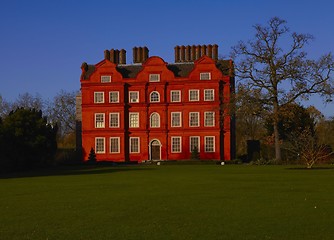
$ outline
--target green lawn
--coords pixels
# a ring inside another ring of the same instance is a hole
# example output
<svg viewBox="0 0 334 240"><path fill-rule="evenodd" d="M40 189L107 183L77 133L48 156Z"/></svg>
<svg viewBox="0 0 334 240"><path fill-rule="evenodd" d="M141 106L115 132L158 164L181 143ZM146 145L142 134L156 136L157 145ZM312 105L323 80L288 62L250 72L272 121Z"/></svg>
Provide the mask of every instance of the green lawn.
<svg viewBox="0 0 334 240"><path fill-rule="evenodd" d="M311 170L292 169L286 166L193 165L138 166L125 167L87 167L76 170L59 170L49 171L43 176L42 174L7 178L0 178L0 239L34 239L70 239L221 239L334 239L334 168Z"/></svg>

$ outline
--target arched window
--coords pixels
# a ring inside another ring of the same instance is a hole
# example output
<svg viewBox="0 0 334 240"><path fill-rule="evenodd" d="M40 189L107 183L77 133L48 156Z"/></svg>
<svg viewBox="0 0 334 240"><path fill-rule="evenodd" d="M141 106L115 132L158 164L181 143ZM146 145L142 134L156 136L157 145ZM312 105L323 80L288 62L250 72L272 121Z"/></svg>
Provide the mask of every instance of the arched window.
<svg viewBox="0 0 334 240"><path fill-rule="evenodd" d="M150 95L150 102L160 102L160 96L158 92L157 91L153 91Z"/></svg>
<svg viewBox="0 0 334 240"><path fill-rule="evenodd" d="M157 113L152 113L150 117L150 127L155 128L161 127L160 126L160 115Z"/></svg>

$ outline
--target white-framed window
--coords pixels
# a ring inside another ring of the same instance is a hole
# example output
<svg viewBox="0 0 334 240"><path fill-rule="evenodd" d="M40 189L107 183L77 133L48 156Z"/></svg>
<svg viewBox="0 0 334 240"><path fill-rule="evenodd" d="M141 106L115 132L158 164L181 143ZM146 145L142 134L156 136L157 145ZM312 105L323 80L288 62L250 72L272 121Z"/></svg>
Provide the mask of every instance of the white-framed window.
<svg viewBox="0 0 334 240"><path fill-rule="evenodd" d="M129 115L129 127L131 128L135 128L139 127L139 113L135 112L130 112Z"/></svg>
<svg viewBox="0 0 334 240"><path fill-rule="evenodd" d="M205 152L215 152L215 137L213 136L206 136L205 138L204 136L205 144Z"/></svg>
<svg viewBox="0 0 334 240"><path fill-rule="evenodd" d="M105 126L105 114L103 113L95 113L94 116L95 128L104 128Z"/></svg>
<svg viewBox="0 0 334 240"><path fill-rule="evenodd" d="M139 153L140 151L140 138L138 137L130 137L130 153Z"/></svg>
<svg viewBox="0 0 334 240"><path fill-rule="evenodd" d="M204 101L214 101L214 89L205 89L204 92Z"/></svg>
<svg viewBox="0 0 334 240"><path fill-rule="evenodd" d="M110 153L120 153L120 137L110 137Z"/></svg>
<svg viewBox="0 0 334 240"><path fill-rule="evenodd" d="M101 77L101 83L106 83L111 82L111 76L109 75L104 75L102 76Z"/></svg>
<svg viewBox="0 0 334 240"><path fill-rule="evenodd" d="M204 126L209 127L215 126L215 112L204 112Z"/></svg>
<svg viewBox="0 0 334 240"><path fill-rule="evenodd" d="M129 91L129 102L132 103L138 103L139 101L139 91Z"/></svg>
<svg viewBox="0 0 334 240"><path fill-rule="evenodd" d="M189 101L199 101L199 90L189 90Z"/></svg>
<svg viewBox="0 0 334 240"><path fill-rule="evenodd" d="M197 149L197 151L200 152L200 137L198 136L190 136L189 142L190 146L190 152L193 152L196 147Z"/></svg>
<svg viewBox="0 0 334 240"><path fill-rule="evenodd" d="M109 102L112 103L118 103L119 101L119 92L117 91L110 91L109 94Z"/></svg>
<svg viewBox="0 0 334 240"><path fill-rule="evenodd" d="M181 127L181 121L182 123L181 119L182 121L181 116L181 112L171 112L171 127Z"/></svg>
<svg viewBox="0 0 334 240"><path fill-rule="evenodd" d="M94 92L94 103L104 103L104 92Z"/></svg>
<svg viewBox="0 0 334 240"><path fill-rule="evenodd" d="M109 127L112 128L118 128L119 126L119 113L110 113L109 118Z"/></svg>
<svg viewBox="0 0 334 240"><path fill-rule="evenodd" d="M179 90L172 90L170 96L170 101L173 102L181 102L181 91Z"/></svg>
<svg viewBox="0 0 334 240"><path fill-rule="evenodd" d="M157 113L152 113L150 117L150 127L152 128L156 128L160 127L160 115Z"/></svg>
<svg viewBox="0 0 334 240"><path fill-rule="evenodd" d="M103 137L96 137L95 140L95 152L96 154L100 154L105 153L105 138Z"/></svg>
<svg viewBox="0 0 334 240"><path fill-rule="evenodd" d="M209 72L204 72L200 73L200 80L211 80L211 73Z"/></svg>
<svg viewBox="0 0 334 240"><path fill-rule="evenodd" d="M160 102L160 96L159 92L155 91L153 91L152 93L151 91L150 98L150 102Z"/></svg>
<svg viewBox="0 0 334 240"><path fill-rule="evenodd" d="M189 115L189 126L192 127L197 127L201 124L198 123L200 122L199 119L199 112L190 112Z"/></svg>
<svg viewBox="0 0 334 240"><path fill-rule="evenodd" d="M174 153L180 153L182 150L182 144L181 146L182 141L181 137L171 137L171 152Z"/></svg>
<svg viewBox="0 0 334 240"><path fill-rule="evenodd" d="M160 74L149 74L149 81L152 82L159 82L160 80Z"/></svg>

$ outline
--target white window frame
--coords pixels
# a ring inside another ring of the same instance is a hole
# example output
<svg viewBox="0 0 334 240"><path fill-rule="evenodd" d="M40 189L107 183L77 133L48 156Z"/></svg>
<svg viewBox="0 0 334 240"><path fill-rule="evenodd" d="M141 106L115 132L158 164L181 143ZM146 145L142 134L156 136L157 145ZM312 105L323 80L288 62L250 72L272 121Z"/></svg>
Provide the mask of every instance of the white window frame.
<svg viewBox="0 0 334 240"><path fill-rule="evenodd" d="M140 138L138 137L130 137L129 142L129 147L130 153L140 153ZM132 140L137 140L138 147L137 151L135 151L132 149L133 145L132 147L133 143Z"/></svg>
<svg viewBox="0 0 334 240"><path fill-rule="evenodd" d="M193 150L193 144L192 139L197 139L197 148L199 153L200 151L200 137L198 136L190 136L189 139L189 149L191 153Z"/></svg>
<svg viewBox="0 0 334 240"><path fill-rule="evenodd" d="M205 136L204 139L204 148L205 152L210 152L215 152L215 136ZM213 139L212 145L213 145L212 147L212 151L211 150L211 146L209 146L208 145L208 139ZM208 148L210 147L210 149Z"/></svg>
<svg viewBox="0 0 334 240"><path fill-rule="evenodd" d="M200 80L211 80L211 73L209 72L201 72L200 75Z"/></svg>
<svg viewBox="0 0 334 240"><path fill-rule="evenodd" d="M181 91L179 90L171 90L170 95L170 102L181 102ZM176 99L172 98L176 96L172 94L175 93L173 94L177 94L178 98L177 96L178 100L174 100Z"/></svg>
<svg viewBox="0 0 334 240"><path fill-rule="evenodd" d="M204 112L204 126L207 127L214 127L215 125L215 112L211 111L207 112ZM207 121L209 120L208 117L209 114L212 114L212 121L211 125L210 122Z"/></svg>
<svg viewBox="0 0 334 240"><path fill-rule="evenodd" d="M153 112L150 116L150 127L153 128L159 128L160 126L160 117L159 113L155 112ZM157 122L155 122L156 119L153 119L154 116L157 116L158 117L157 120ZM153 123L159 123L156 125L154 124L153 126Z"/></svg>
<svg viewBox="0 0 334 240"><path fill-rule="evenodd" d="M160 93L157 91L152 91L150 94L150 102L160 102ZM152 99L152 95L154 94L158 94L157 95L158 98L156 99Z"/></svg>
<svg viewBox="0 0 334 240"><path fill-rule="evenodd" d="M94 103L102 103L106 102L104 100L104 92L94 92Z"/></svg>
<svg viewBox="0 0 334 240"><path fill-rule="evenodd" d="M174 153L181 153L182 151L182 137L180 136L175 136L171 137L171 152ZM174 143L174 139L177 140L175 139L179 139L179 141L178 146L175 146ZM177 147L176 149L173 147Z"/></svg>
<svg viewBox="0 0 334 240"><path fill-rule="evenodd" d="M199 127L200 125L200 116L199 112L189 112L189 127ZM195 115L197 115L197 124L194 125L192 122L192 117L193 113Z"/></svg>
<svg viewBox="0 0 334 240"><path fill-rule="evenodd" d="M119 103L119 91L110 91L109 94L109 103ZM116 94L117 96L117 100L116 101L112 101L113 97L112 99L112 94Z"/></svg>
<svg viewBox="0 0 334 240"><path fill-rule="evenodd" d="M171 112L171 127L181 127L182 125L182 113L180 112ZM179 117L179 124L176 125L173 120L174 120L173 114L174 115L178 115Z"/></svg>
<svg viewBox="0 0 334 240"><path fill-rule="evenodd" d="M109 150L111 154L115 154L120 153L120 137L110 137L110 143ZM112 146L113 140L116 140L117 146L117 151L112 151Z"/></svg>
<svg viewBox="0 0 334 240"><path fill-rule="evenodd" d="M215 97L214 93L214 89L204 89L204 101L214 101ZM207 97L210 96L210 98ZM212 95L212 99L211 97Z"/></svg>
<svg viewBox="0 0 334 240"><path fill-rule="evenodd" d="M98 154L104 154L105 152L105 137L95 137L95 153ZM100 148L101 146L99 146L100 142L98 141L102 140L103 145L102 146L102 148Z"/></svg>
<svg viewBox="0 0 334 240"><path fill-rule="evenodd" d="M120 113L118 113L112 112L114 113L110 113L109 116L109 127L112 128L119 128L120 126ZM112 118L112 114L113 115L117 116L117 125L115 126L112 125L112 120L111 122Z"/></svg>
<svg viewBox="0 0 334 240"><path fill-rule="evenodd" d="M95 128L105 128L105 113L95 113L94 116L94 124ZM100 117L102 116L103 120L102 118L102 122L100 119L97 118Z"/></svg>
<svg viewBox="0 0 334 240"><path fill-rule="evenodd" d="M129 128L139 128L140 122L139 117L140 117L138 112L130 112L129 115ZM135 118L137 119L136 122L131 122L135 120L135 119L131 117L132 115L134 116L138 116Z"/></svg>
<svg viewBox="0 0 334 240"><path fill-rule="evenodd" d="M101 83L107 83L111 82L111 75L102 75L101 78Z"/></svg>
<svg viewBox="0 0 334 240"><path fill-rule="evenodd" d="M149 81L152 82L160 82L160 74L152 73L153 74L149 74Z"/></svg>
<svg viewBox="0 0 334 240"><path fill-rule="evenodd" d="M189 92L189 101L199 101L199 90L197 89L190 89ZM196 93L196 98L192 98L195 96L192 96L192 93Z"/></svg>
<svg viewBox="0 0 334 240"><path fill-rule="evenodd" d="M139 103L139 91L129 91L129 102L132 103ZM132 98L132 96L133 96L136 95L136 98Z"/></svg>

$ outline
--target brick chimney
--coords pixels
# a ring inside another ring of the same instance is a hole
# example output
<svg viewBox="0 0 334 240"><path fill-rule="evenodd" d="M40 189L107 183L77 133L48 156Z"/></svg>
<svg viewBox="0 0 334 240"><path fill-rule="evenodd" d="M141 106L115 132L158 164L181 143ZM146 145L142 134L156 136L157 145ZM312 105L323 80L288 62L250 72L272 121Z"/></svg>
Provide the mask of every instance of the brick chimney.
<svg viewBox="0 0 334 240"><path fill-rule="evenodd" d="M134 47L133 50L133 63L142 63L146 61L149 57L149 51L147 47L146 46L144 47Z"/></svg>
<svg viewBox="0 0 334 240"><path fill-rule="evenodd" d="M211 58L216 61L218 60L218 45L216 44L212 45L211 44L207 45L195 45L189 46L191 45L183 46L176 46L174 47L175 53L175 61L176 63L183 62L191 62L195 61L205 55Z"/></svg>
<svg viewBox="0 0 334 240"><path fill-rule="evenodd" d="M126 51L124 49L120 50L116 49L112 49L109 51L110 50L105 50L104 53L104 59L106 59L116 64L126 64Z"/></svg>

